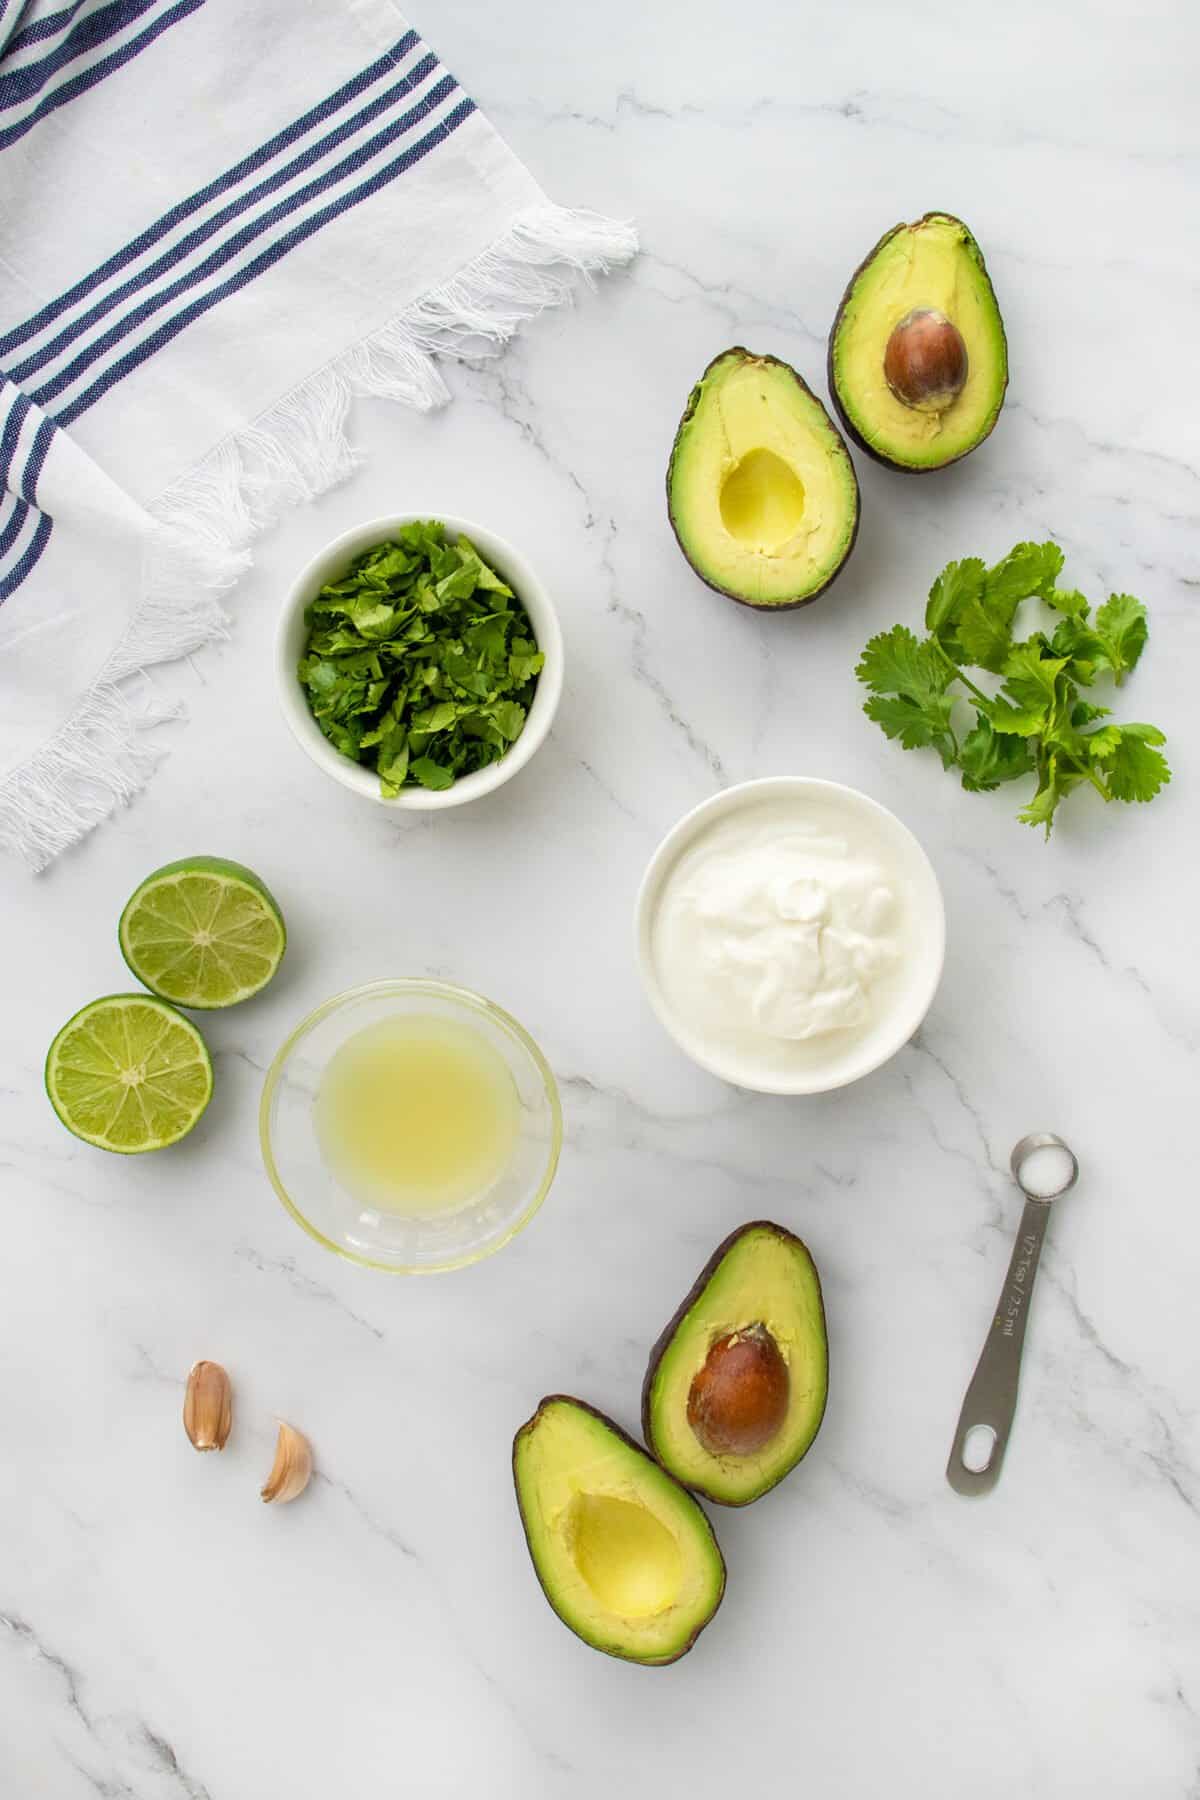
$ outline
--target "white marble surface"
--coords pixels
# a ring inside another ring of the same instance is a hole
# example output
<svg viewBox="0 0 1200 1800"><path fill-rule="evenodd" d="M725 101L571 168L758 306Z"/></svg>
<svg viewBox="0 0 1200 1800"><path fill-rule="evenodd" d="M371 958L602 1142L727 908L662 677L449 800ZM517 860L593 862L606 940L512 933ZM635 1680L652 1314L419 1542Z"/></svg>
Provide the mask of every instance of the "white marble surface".
<svg viewBox="0 0 1200 1800"><path fill-rule="evenodd" d="M530 331L499 365L454 375L455 405L431 421L364 404L356 431L371 460L354 482L265 541L228 646L162 677L192 713L149 795L40 881L0 871L5 943L0 1021L0 1791L6 1800L230 1800L423 1797L771 1796L1179 1800L1200 1794L1200 1466L1196 1422L1200 1225L1193 1144L1200 1006L1196 951L1197 555L1195 12L1176 3L908 7L614 0L603 10L432 0L417 22L559 198L639 218L646 251L631 273ZM725 1607L688 1660L659 1672L607 1661L572 1640L541 1600L520 1539L508 1474L510 1436L545 1390L571 1389L633 1425L646 1348L718 1238L763 1214L801 1231L822 1267L832 1334L832 1403L809 1461L767 1500L716 1521L731 1570ZM920 1040L869 1081L823 1100L784 1103L731 1092L686 1065L646 1012L629 952L631 897L653 843L683 809L735 779L801 770L857 783L902 814L925 842L945 885L951 938L944 985ZM822 386L825 333L846 276L884 227L936 205L963 213L987 249L1011 336L1011 397L991 444L955 471L915 483L862 464L863 532L850 568L818 607L773 621L732 608L692 579L665 526L661 481L675 421L698 370L733 340L783 355ZM497 1260L448 1279L411 1283L342 1266L295 1230L261 1175L254 1123L263 1066L287 1029L316 999L366 977L419 970L459 978L511 1006L542 1040L563 1082L570 1132L559 1181L535 1226ZM268 652L280 583L332 531L395 504L476 514L530 549L560 602L571 664L559 725L532 768L488 803L434 820L391 818L323 781L287 740L271 695ZM1153 641L1127 706L1170 730L1176 785L1150 809L1108 810L1077 798L1049 847L1014 821L1012 796L965 797L930 758L896 750L862 717L851 666L873 629L910 617L943 560L1054 531L1081 586L1132 588L1153 606ZM41 1095L40 1059L60 1020L95 992L125 985L113 935L119 904L148 867L210 848L254 863L283 898L293 938L284 973L263 1000L211 1023L218 1097L186 1147L130 1164L87 1151L59 1130ZM958 1500L942 1475L957 1408L997 1292L1018 1209L1004 1166L1013 1140L1042 1125L1070 1136L1085 1173L1052 1225L1007 1471L991 1499ZM185 1371L198 1355L226 1362L238 1387L237 1433L223 1457L195 1458L177 1422ZM276 1411L311 1433L321 1476L303 1502L277 1513L258 1504Z"/></svg>

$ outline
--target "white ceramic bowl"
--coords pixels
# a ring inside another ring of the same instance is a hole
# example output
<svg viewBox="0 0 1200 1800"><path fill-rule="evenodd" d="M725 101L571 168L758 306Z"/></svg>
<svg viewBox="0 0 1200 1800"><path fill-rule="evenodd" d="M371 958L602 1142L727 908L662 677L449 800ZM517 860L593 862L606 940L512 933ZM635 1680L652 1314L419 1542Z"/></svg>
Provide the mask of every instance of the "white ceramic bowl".
<svg viewBox="0 0 1200 1800"><path fill-rule="evenodd" d="M931 863L914 835L894 814L858 790L836 783L798 775L753 780L723 791L686 814L660 844L646 871L636 903L637 959L646 994L662 1025L692 1060L730 1084L753 1091L796 1095L826 1092L849 1084L881 1066L912 1037L927 1013L941 978L945 949L945 916L941 890ZM913 952L905 978L886 1010L861 1031L833 1033L809 1041L814 1049L806 1067L783 1074L763 1071L748 1075L746 1067L692 1030L666 996L656 968L653 941L655 915L665 883L680 856L716 821L769 800L806 797L817 807L834 804L861 814L866 825L884 839L905 888L904 902L913 923Z"/></svg>
<svg viewBox="0 0 1200 1800"><path fill-rule="evenodd" d="M511 545L481 524L433 509L376 518L348 530L327 544L298 574L284 601L275 642L276 679L284 716L296 740L318 766L344 786L380 804L402 810L438 810L463 804L498 789L527 764L550 731L561 694L563 675L563 645L558 619L549 595L525 558ZM340 754L324 736L311 713L296 671L306 639L305 609L323 585L344 570L355 556L394 535L402 525L428 519L440 520L452 540L464 534L513 589L527 611L545 661L523 731L503 757L485 768L460 778L449 789L438 791L406 787L394 798L383 797L377 773Z"/></svg>

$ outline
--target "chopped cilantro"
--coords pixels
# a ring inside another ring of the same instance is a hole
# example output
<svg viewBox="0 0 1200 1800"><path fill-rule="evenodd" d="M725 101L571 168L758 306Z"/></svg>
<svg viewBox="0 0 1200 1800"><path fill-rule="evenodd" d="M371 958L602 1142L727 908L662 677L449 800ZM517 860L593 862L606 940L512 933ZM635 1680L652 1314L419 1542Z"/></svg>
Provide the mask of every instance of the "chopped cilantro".
<svg viewBox="0 0 1200 1800"><path fill-rule="evenodd" d="M404 785L446 790L459 778L499 760L523 730L544 661L527 614L516 595L463 536L451 545L441 522L423 521L401 527L395 538L363 552L337 579L326 584L307 608L308 637L297 670L316 723L338 752L378 772L383 794L393 798Z"/></svg>

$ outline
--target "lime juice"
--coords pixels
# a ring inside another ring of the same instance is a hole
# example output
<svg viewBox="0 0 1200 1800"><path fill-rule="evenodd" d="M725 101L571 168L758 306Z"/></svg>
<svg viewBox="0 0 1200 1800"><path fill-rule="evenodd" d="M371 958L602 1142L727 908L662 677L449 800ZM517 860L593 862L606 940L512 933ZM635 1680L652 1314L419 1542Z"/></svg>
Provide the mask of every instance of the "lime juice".
<svg viewBox="0 0 1200 1800"><path fill-rule="evenodd" d="M376 1210L413 1216L448 1213L481 1197L509 1167L519 1130L520 1102L510 1070L501 1055L472 1027L441 1016L414 1013L384 1019L357 1032L335 1052L324 1071L315 1100L314 1122L321 1154L330 1172L358 1203Z"/></svg>

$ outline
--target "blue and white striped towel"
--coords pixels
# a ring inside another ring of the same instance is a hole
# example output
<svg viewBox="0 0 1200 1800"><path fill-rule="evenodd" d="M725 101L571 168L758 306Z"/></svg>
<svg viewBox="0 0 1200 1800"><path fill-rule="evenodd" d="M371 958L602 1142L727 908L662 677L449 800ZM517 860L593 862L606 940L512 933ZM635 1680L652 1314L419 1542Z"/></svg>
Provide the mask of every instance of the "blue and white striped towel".
<svg viewBox="0 0 1200 1800"><path fill-rule="evenodd" d="M433 353L475 353L503 341L525 317L568 296L574 276L628 260L636 245L631 227L554 206L388 0L0 0L0 844L39 869L145 784L157 758L144 732L164 715L131 694L129 678L150 664L184 654L223 630L221 596L247 564L250 537L285 507L324 490L354 466L344 427L351 396L366 391L426 409L448 398Z"/></svg>

